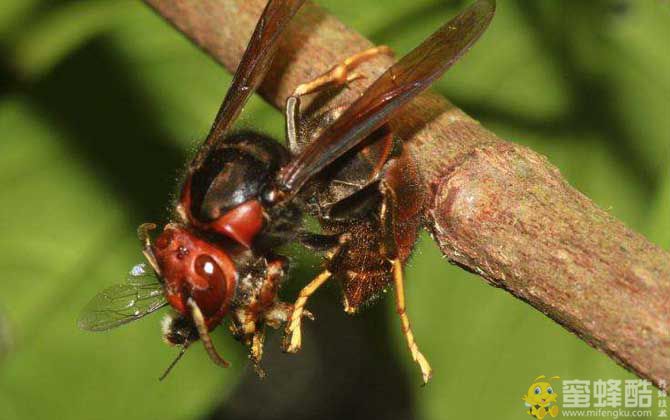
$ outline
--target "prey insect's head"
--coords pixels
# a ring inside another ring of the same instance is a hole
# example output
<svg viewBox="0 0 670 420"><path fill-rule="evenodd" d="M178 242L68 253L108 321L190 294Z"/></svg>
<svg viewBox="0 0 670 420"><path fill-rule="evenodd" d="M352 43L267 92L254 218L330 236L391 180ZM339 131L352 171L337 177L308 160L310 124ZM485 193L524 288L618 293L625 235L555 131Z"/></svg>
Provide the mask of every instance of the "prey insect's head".
<svg viewBox="0 0 670 420"><path fill-rule="evenodd" d="M162 279L164 297L177 313L163 319L163 337L166 343L182 348L180 353L161 378L164 378L183 355L190 344L200 339L213 362L226 368L229 364L218 354L208 333L215 328L229 311L234 294L238 276L235 265L227 253L220 247L198 236L187 227L176 224L168 224L152 244L145 232L139 236L145 243L145 254Z"/></svg>
<svg viewBox="0 0 670 420"><path fill-rule="evenodd" d="M162 319L161 326L163 339L169 346L187 346L199 338L197 328L190 317L175 313L164 315L166 316Z"/></svg>
<svg viewBox="0 0 670 420"><path fill-rule="evenodd" d="M237 278L235 265L227 253L220 248L197 236L187 228L176 224L168 224L152 244L151 249L159 273L163 280L165 297L170 305L180 314L188 316L193 312L189 306L189 300L193 301L202 313L208 330L214 329L227 313L234 295Z"/></svg>
<svg viewBox="0 0 670 420"><path fill-rule="evenodd" d="M182 225L168 224L154 242L149 238L149 231L157 227L152 224L144 224L137 230L143 245L143 252L149 264L138 264L129 272L127 282L109 287L96 295L83 310L78 320L79 328L91 331L105 331L139 319L169 305L176 311L165 317L162 326L164 339L168 344L180 347L180 353L160 379L164 378L193 342L200 340L212 360L218 365L227 366L227 362L217 353L208 333L217 326L230 309L237 280L237 274L234 264L225 251L201 238Z"/></svg>

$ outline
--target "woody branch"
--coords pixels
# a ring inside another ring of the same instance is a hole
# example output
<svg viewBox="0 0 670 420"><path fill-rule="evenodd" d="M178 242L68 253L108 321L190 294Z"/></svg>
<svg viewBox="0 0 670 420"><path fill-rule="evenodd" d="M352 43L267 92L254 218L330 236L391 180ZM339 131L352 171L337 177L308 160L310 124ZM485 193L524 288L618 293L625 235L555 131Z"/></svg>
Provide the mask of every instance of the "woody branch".
<svg viewBox="0 0 670 420"><path fill-rule="evenodd" d="M526 148L499 138L439 95L429 92L414 100L394 123L394 127L416 159L422 171L429 200L425 213L425 223L448 260L479 275L492 285L503 288L547 315L631 371L658 384L670 378L670 255L621 223L568 184L546 158ZM281 110L286 98L298 84L313 78L344 58L371 47L369 41L309 1L299 13L284 39L268 76L259 92L269 102ZM145 0L149 5L206 52L230 71L236 68L266 0L205 0L197 2L182 0ZM356 81L322 106L350 103L392 63L392 58L381 56L361 65L359 69L368 78Z"/></svg>

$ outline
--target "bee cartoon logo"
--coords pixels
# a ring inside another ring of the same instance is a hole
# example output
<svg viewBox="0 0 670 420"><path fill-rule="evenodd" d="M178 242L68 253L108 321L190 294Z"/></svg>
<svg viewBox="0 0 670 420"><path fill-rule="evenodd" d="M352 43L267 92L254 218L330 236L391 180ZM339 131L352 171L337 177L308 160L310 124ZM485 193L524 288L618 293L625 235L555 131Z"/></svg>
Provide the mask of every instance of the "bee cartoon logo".
<svg viewBox="0 0 670 420"><path fill-rule="evenodd" d="M534 379L527 392L522 398L527 409L528 414L540 420L548 415L552 417L557 417L559 410L557 403L558 394L554 390L549 380L561 379L557 375L547 379L543 374Z"/></svg>

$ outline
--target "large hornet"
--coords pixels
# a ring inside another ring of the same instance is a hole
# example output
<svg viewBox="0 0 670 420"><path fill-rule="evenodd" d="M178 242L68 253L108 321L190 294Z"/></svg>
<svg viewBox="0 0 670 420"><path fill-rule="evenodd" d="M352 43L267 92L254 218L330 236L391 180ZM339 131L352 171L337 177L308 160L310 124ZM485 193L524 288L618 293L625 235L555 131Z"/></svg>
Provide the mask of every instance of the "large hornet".
<svg viewBox="0 0 670 420"><path fill-rule="evenodd" d="M172 221L152 240L150 233L156 225L144 224L137 229L148 265L137 265L131 272L128 282L102 291L85 308L78 322L82 329L102 331L136 320L169 304L175 312L163 322L164 340L181 350L164 377L191 344L200 339L212 361L221 366L229 365L215 349L209 334L229 315L234 336L250 348L250 358L259 372L265 325L277 328L285 324L284 350L293 353L301 348L301 320L312 315L304 308L310 296L330 278L342 284L345 311L352 314L393 283L400 322L412 357L419 366L425 383L431 378L431 367L416 344L405 308L402 263L409 257L418 234L424 197L420 176L414 161L390 129L389 122L415 96L430 86L473 45L490 23L495 9L495 0L478 0L384 72L359 98L343 110L340 106L317 116L301 116L300 97L344 85L362 76L354 70L359 64L379 54L390 54L390 48L381 45L351 56L318 77L298 86L285 103L287 147L267 137L253 132L232 132L231 126L267 72L283 33L304 0L270 0L262 13L207 138L194 157L185 176ZM277 247L293 240L325 255L324 270L302 289L293 305L279 300L278 291L287 273L288 259L274 252ZM322 233L309 232L303 225L303 213L312 214L322 225Z"/></svg>

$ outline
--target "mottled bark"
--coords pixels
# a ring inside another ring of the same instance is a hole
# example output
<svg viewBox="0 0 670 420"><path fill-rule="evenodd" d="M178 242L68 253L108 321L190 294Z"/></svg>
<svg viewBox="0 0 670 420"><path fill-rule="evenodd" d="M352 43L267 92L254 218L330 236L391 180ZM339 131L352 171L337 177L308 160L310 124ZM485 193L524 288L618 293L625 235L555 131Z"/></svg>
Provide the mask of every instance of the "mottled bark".
<svg viewBox="0 0 670 420"><path fill-rule="evenodd" d="M526 148L500 139L440 96L429 92L417 98L393 124L417 160L431 199L426 212L426 225L449 260L481 276L491 284L503 288L532 305L628 369L656 383L670 379L670 255L621 223L568 184L546 158ZM314 4L309 3L299 12L259 93L279 109L296 85L321 73L343 58L372 46L369 41ZM153 8L227 69L234 70L240 58L266 0L222 0L186 1L146 0ZM353 83L333 98L313 103L314 108L349 102L393 62L390 57L379 57L362 65L359 70L369 77Z"/></svg>

